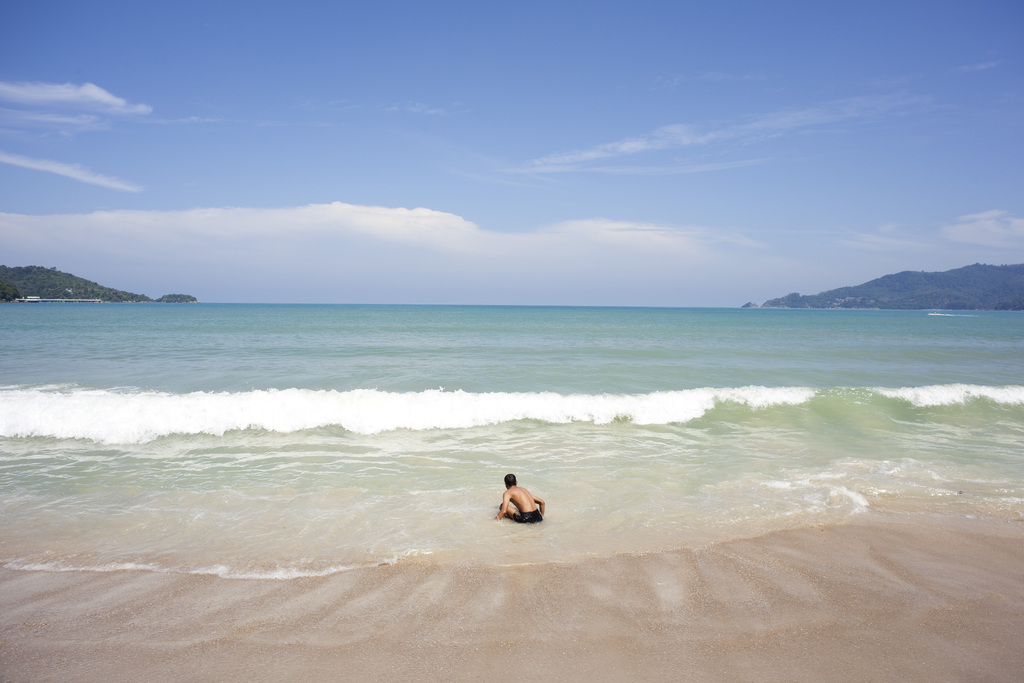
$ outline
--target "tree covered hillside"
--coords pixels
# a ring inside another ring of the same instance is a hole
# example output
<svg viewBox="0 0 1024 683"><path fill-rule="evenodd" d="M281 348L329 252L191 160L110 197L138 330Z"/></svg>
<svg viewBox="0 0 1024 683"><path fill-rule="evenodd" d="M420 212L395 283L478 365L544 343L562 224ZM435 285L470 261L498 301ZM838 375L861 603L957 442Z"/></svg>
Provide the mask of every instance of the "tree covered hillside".
<svg viewBox="0 0 1024 683"><path fill-rule="evenodd" d="M771 308L865 308L918 310L931 309L962 310L1024 310L1024 264L999 266L976 264L944 272L925 272L907 271L882 277L857 286L845 287L806 296L795 293L765 302L762 307Z"/></svg>
<svg viewBox="0 0 1024 683"><path fill-rule="evenodd" d="M21 297L19 290L13 285L7 282L0 280L0 302L9 302Z"/></svg>
<svg viewBox="0 0 1024 683"><path fill-rule="evenodd" d="M51 268L39 266L9 267L0 265L0 300L12 300L16 297L5 298L5 293L13 290L21 297L35 296L48 299L99 299L106 302L150 302L154 300L145 295L109 288L83 278ZM163 300L196 302L194 297L179 294L165 296Z"/></svg>

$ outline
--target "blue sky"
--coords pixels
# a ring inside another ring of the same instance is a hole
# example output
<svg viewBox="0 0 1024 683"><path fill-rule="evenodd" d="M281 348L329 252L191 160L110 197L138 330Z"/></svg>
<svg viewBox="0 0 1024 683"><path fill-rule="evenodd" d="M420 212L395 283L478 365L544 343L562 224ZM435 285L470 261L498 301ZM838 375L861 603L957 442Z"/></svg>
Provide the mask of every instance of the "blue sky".
<svg viewBox="0 0 1024 683"><path fill-rule="evenodd" d="M944 270L974 263L1023 263L1024 252L1024 2L662 2L92 3L43 1L0 7L0 264L54 266L109 286L154 295L185 291L206 301L734 306L796 292L810 294L904 270Z"/></svg>

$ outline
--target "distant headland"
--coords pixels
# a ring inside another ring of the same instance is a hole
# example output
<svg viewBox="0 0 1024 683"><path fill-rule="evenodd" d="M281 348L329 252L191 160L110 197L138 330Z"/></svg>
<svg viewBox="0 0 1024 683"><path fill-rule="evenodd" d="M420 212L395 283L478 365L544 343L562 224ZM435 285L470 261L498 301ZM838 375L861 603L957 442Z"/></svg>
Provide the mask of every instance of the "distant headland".
<svg viewBox="0 0 1024 683"><path fill-rule="evenodd" d="M806 296L794 293L764 302L761 308L870 309L927 310L1024 310L1024 264L999 266L976 264L943 272L928 272L906 271L881 277L857 286L844 287ZM743 308L757 308L756 304L748 303Z"/></svg>
<svg viewBox="0 0 1024 683"><path fill-rule="evenodd" d="M161 303L198 303L197 299L193 296L185 294L168 294L154 300L148 296L106 287L80 277L51 268L38 266L9 267L0 265L0 302L103 302L126 303L156 302Z"/></svg>

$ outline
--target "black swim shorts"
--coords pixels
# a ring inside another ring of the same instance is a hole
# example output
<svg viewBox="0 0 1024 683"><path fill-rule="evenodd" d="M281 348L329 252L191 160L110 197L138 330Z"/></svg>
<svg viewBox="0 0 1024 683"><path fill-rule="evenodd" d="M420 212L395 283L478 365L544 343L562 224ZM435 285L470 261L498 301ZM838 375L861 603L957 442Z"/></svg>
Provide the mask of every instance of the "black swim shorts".
<svg viewBox="0 0 1024 683"><path fill-rule="evenodd" d="M524 513L518 512L513 513L513 518L516 523L538 523L543 521L543 517L538 509L533 511Z"/></svg>

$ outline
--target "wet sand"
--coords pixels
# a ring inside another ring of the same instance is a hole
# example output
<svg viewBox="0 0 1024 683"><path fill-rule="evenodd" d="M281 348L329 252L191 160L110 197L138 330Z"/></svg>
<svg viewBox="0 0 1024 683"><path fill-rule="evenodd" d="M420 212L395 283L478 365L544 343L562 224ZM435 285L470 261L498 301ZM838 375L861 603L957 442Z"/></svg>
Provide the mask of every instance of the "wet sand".
<svg viewBox="0 0 1024 683"><path fill-rule="evenodd" d="M1019 680L1024 667L1024 520L946 519L873 513L839 526L806 528L671 552L598 558L571 563L505 567L409 563L351 571L327 577L289 580L227 580L214 577L129 571L105 573L0 571L0 679L6 681L91 680L358 680L409 677L425 680L478 680L512 675L570 680L721 680L738 681L903 680Z"/></svg>

